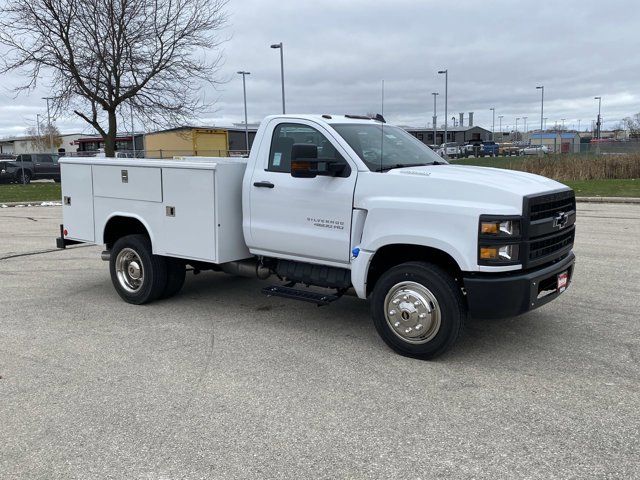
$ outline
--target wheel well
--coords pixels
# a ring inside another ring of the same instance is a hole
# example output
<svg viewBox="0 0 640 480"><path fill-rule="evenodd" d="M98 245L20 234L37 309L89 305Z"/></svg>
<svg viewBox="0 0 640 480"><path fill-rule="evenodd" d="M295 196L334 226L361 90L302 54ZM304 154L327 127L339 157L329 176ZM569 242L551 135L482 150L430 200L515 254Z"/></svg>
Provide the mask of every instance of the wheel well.
<svg viewBox="0 0 640 480"><path fill-rule="evenodd" d="M368 270L367 279L367 293L371 292L380 276L389 269L399 264L411 261L425 261L436 265L455 276L457 282L460 282L460 275L461 271L457 263L450 255L443 251L435 248L418 245L404 244L385 245L377 251L372 259Z"/></svg>
<svg viewBox="0 0 640 480"><path fill-rule="evenodd" d="M143 234L149 237L149 234L145 226L137 219L130 217L117 216L110 219L105 226L103 238L108 249L111 249L116 241L123 236L134 234Z"/></svg>

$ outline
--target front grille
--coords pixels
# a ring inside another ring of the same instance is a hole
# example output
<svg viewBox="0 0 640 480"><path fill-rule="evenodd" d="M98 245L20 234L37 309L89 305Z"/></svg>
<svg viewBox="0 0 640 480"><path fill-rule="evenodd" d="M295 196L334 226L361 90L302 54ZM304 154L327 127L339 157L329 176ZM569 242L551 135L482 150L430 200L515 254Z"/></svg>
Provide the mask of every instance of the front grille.
<svg viewBox="0 0 640 480"><path fill-rule="evenodd" d="M567 190L567 191L535 197L529 198L529 213L531 222L546 218L553 217L561 212L566 212L575 211L576 207L575 198L575 193L571 190Z"/></svg>
<svg viewBox="0 0 640 480"><path fill-rule="evenodd" d="M570 251L573 246L575 234L574 226L576 209L575 195L572 189L559 192L525 197L523 212L525 222L523 240L526 253L523 257L525 268L532 267L555 261ZM564 229L558 222L558 218L565 218ZM561 216L563 212L567 217Z"/></svg>
<svg viewBox="0 0 640 480"><path fill-rule="evenodd" d="M530 243L529 252L529 261L536 261L551 256L555 253L563 250L573 245L575 233L575 229L573 227L568 231L561 232Z"/></svg>

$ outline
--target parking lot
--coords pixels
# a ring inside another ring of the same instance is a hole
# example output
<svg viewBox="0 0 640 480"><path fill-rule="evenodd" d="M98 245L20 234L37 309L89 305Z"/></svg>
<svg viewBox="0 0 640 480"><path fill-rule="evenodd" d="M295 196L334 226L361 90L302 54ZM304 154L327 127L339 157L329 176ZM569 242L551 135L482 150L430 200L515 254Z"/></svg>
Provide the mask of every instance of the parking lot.
<svg viewBox="0 0 640 480"><path fill-rule="evenodd" d="M516 319L468 322L465 335L453 350L434 362L399 357L382 344L369 318L367 303L348 297L325 308L261 295L262 282L206 272L188 276L182 295L141 308L123 303L113 289L98 247L78 247L52 252L61 214L60 207L0 209L0 478L139 478L143 479L216 478L639 478L640 465L640 205L580 203L576 252L578 260L573 284L559 300Z"/></svg>

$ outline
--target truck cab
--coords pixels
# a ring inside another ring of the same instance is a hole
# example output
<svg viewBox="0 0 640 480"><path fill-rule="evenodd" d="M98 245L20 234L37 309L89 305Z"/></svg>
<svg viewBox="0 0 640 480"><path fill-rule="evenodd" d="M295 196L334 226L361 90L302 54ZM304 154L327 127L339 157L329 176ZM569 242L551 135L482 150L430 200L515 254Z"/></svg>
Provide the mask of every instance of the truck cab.
<svg viewBox="0 0 640 480"><path fill-rule="evenodd" d="M349 293L369 302L374 325L385 343L400 354L428 360L446 351L457 339L467 315L493 318L518 315L556 299L568 286L573 276L573 247L576 213L574 191L556 181L527 173L450 164L405 131L382 120L354 115L276 115L263 119L248 159L193 158L159 161L132 159L62 159L63 223L59 247L78 242L105 244L114 286L124 301L138 304L173 295L181 289L187 264L197 271L209 269L265 279L274 274L281 282L262 288L262 293L326 305ZM146 181L149 197L143 197L133 172ZM93 181L82 190L77 184L83 176ZM81 205L73 211L77 196Z"/></svg>

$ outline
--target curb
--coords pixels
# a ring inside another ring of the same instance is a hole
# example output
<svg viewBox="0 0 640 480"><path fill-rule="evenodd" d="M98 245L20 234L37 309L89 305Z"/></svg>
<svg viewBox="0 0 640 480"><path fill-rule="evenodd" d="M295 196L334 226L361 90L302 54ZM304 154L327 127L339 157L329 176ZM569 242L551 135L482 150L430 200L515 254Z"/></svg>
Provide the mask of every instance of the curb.
<svg viewBox="0 0 640 480"><path fill-rule="evenodd" d="M0 202L0 208L15 207L41 207L58 206L62 206L62 203L58 201L29 201L27 202Z"/></svg>
<svg viewBox="0 0 640 480"><path fill-rule="evenodd" d="M640 198L628 197L576 197L576 202L591 203L603 203L626 204L640 204Z"/></svg>

